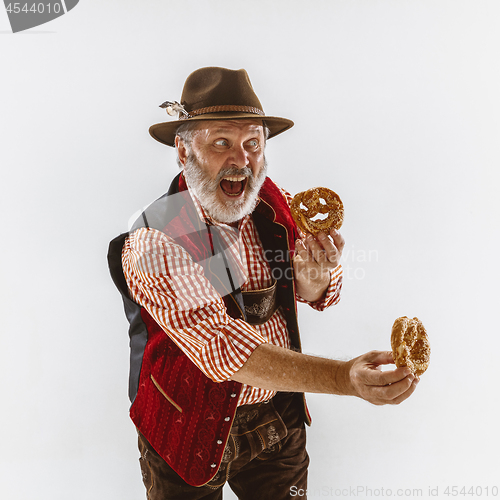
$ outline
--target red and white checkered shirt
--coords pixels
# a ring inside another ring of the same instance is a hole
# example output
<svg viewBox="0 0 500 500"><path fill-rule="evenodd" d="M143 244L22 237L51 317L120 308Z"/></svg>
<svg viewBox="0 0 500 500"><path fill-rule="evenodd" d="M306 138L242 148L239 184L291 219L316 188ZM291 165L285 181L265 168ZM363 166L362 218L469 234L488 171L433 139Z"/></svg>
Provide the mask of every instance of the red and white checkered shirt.
<svg viewBox="0 0 500 500"><path fill-rule="evenodd" d="M251 325L240 319L234 319L227 314L224 301L205 276L201 265L195 262L187 251L162 232L152 228L141 228L129 235L125 242L122 253L123 271L133 299L147 311L170 337L196 365L204 373L215 382L222 382L231 378L243 365L256 347L263 343L270 343L287 348L291 347L285 319L280 307L263 325ZM209 225L219 226L228 248L241 271L241 291L263 289L272 285L271 269L264 256L264 250L251 216L246 216L240 221L238 230L217 222L210 218L191 191L190 192L200 217ZM315 309L322 310L339 301L342 282L342 269L340 265L331 274L331 280L324 300L308 304ZM243 405L266 401L275 395L274 391L243 385L238 404ZM289 193L282 191L289 204L292 198ZM297 300L304 302L298 295Z"/></svg>

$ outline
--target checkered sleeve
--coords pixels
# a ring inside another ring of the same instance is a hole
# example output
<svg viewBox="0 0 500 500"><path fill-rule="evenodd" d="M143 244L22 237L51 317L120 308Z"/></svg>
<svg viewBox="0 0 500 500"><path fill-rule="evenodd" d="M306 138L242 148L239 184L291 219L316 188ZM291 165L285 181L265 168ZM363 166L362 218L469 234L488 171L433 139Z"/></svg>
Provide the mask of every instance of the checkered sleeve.
<svg viewBox="0 0 500 500"><path fill-rule="evenodd" d="M242 320L234 319L228 315L223 299L205 276L203 269L199 264L195 263L188 252L163 233L154 229L142 228L137 230L128 237L122 250L122 262L124 273L132 298L148 311L165 332L202 371L215 382L222 382L231 378L233 374L241 368L256 347L268 341L255 328Z"/></svg>

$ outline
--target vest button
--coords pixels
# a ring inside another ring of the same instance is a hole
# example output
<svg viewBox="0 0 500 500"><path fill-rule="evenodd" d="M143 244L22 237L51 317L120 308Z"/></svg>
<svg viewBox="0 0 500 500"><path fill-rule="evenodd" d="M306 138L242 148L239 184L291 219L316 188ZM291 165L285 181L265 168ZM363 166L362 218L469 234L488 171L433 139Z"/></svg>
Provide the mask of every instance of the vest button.
<svg viewBox="0 0 500 500"><path fill-rule="evenodd" d="M226 416L224 420L226 421L226 422L230 420L230 419L229 415L227 418Z"/></svg>
<svg viewBox="0 0 500 500"><path fill-rule="evenodd" d="M216 464L214 463L210 465L212 466L210 467L215 468L216 466Z"/></svg>
<svg viewBox="0 0 500 500"><path fill-rule="evenodd" d="M217 444L220 445L222 444L222 440L217 440Z"/></svg>
<svg viewBox="0 0 500 500"><path fill-rule="evenodd" d="M236 393L233 393L229 396L233 398L236 397Z"/></svg>

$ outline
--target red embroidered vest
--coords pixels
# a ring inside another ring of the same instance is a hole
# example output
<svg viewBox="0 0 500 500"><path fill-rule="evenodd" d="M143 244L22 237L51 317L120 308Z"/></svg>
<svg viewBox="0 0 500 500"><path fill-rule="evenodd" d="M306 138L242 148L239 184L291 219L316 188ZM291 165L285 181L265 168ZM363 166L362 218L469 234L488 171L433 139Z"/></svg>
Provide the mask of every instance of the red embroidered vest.
<svg viewBox="0 0 500 500"><path fill-rule="evenodd" d="M237 407L241 384L233 381L215 383L199 370L141 306L130 299L121 263L121 254L124 242L129 233L123 233L110 243L108 258L111 275L123 298L125 311L130 324L129 332L131 352L130 363L129 396L132 402L130 415L136 426L160 455L189 485L200 486L210 481L219 468ZM180 173L173 181L167 194L160 198L145 210L130 232L140 227L153 227L172 237L190 253L196 262L203 262L206 276L219 291L221 284L221 273L230 275L230 264L220 257L224 254L216 229L201 222ZM260 201L252 215L274 277L278 280L277 300L284 314L291 343L294 349L300 350L291 256L298 233L286 201L277 186L267 177L259 193ZM229 276L230 289L222 293L229 316L246 319L240 289L235 287ZM309 415L304 404L304 420L310 425Z"/></svg>

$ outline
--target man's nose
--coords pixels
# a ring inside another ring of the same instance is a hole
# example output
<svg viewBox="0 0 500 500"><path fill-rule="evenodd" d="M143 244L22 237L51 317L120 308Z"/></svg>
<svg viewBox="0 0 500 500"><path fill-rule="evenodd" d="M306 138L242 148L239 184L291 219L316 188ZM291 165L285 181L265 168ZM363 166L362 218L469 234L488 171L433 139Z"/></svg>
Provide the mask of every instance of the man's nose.
<svg viewBox="0 0 500 500"><path fill-rule="evenodd" d="M244 146L245 145L234 145L231 149L232 153L231 158L232 162L236 167L241 168L248 166L249 162L248 153Z"/></svg>

